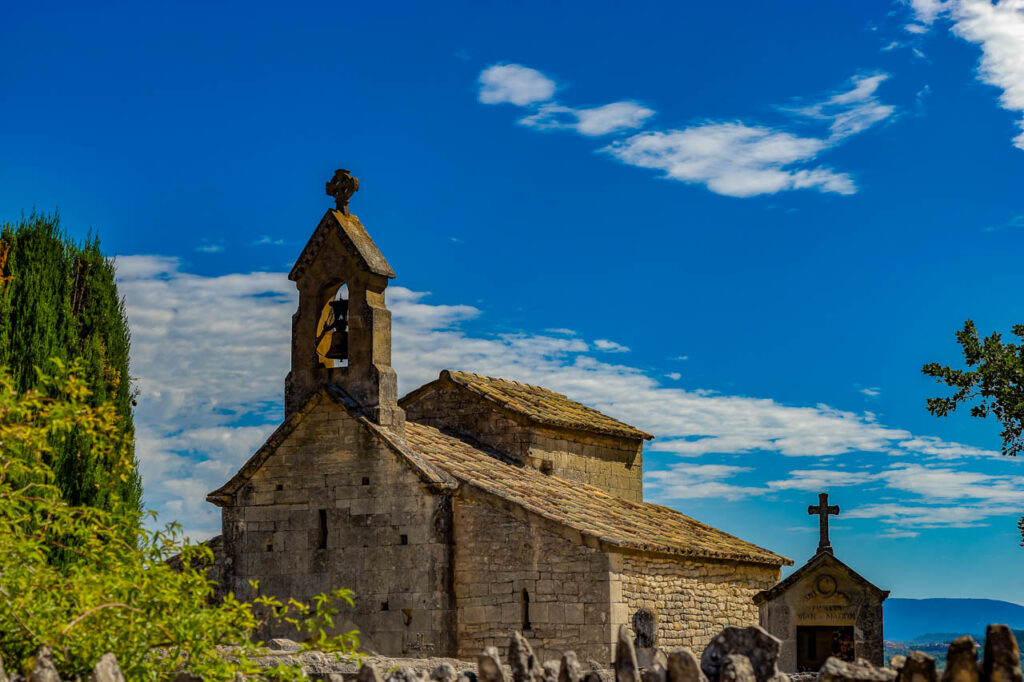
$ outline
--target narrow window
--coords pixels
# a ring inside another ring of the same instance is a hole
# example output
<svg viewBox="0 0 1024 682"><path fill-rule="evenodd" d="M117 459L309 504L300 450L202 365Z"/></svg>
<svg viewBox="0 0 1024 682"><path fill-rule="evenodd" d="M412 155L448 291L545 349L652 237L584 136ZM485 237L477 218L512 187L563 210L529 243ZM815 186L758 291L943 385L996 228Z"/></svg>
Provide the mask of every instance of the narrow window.
<svg viewBox="0 0 1024 682"><path fill-rule="evenodd" d="M408 545L408 536L404 534L400 535L400 545Z"/></svg>
<svg viewBox="0 0 1024 682"><path fill-rule="evenodd" d="M276 483L275 490L278 491L282 491L283 489L283 484L278 483L277 485Z"/></svg>
<svg viewBox="0 0 1024 682"><path fill-rule="evenodd" d="M362 480L362 485L366 486L370 485L370 478L368 477L363 477Z"/></svg>
<svg viewBox="0 0 1024 682"><path fill-rule="evenodd" d="M389 609L389 603L386 601L382 602L381 603L380 611L388 611Z"/></svg>
<svg viewBox="0 0 1024 682"><path fill-rule="evenodd" d="M527 631L532 629L530 621L529 606L529 593L524 587L522 590L522 630Z"/></svg>
<svg viewBox="0 0 1024 682"><path fill-rule="evenodd" d="M266 544L266 552L273 552L273 542L269 540Z"/></svg>
<svg viewBox="0 0 1024 682"><path fill-rule="evenodd" d="M327 547L328 530L327 525L327 509L319 509L319 541L318 543L319 549L326 549Z"/></svg>

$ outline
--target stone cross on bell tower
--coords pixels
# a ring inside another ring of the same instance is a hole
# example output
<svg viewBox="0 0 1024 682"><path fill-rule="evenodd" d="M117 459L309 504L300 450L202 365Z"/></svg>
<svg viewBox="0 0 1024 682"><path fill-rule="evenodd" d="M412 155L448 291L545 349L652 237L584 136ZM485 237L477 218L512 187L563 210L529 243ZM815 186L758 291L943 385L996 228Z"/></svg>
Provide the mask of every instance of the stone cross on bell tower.
<svg viewBox="0 0 1024 682"><path fill-rule="evenodd" d="M819 515L819 529L820 535L817 553L826 552L831 554L833 550L831 546L829 536L828 519L829 515L838 515L840 511L839 505L828 506L828 493L820 493L818 506L808 506L808 515Z"/></svg>

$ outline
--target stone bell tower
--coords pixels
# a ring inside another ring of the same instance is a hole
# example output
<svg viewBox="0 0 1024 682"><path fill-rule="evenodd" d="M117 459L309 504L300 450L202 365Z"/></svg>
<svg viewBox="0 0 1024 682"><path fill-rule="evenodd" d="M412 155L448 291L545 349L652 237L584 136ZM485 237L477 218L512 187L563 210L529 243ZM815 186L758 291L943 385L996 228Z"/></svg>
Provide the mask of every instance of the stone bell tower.
<svg viewBox="0 0 1024 682"><path fill-rule="evenodd" d="M285 414L290 416L323 384L339 386L364 409L369 417L381 425L403 430L405 413L397 404L397 376L391 365L391 315L385 304L385 289L395 274L357 217L348 211L348 202L359 186L358 180L346 170L337 170L325 191L336 200L336 208L327 211L304 248L289 275L299 290L299 308L293 316L291 368L285 383Z"/></svg>

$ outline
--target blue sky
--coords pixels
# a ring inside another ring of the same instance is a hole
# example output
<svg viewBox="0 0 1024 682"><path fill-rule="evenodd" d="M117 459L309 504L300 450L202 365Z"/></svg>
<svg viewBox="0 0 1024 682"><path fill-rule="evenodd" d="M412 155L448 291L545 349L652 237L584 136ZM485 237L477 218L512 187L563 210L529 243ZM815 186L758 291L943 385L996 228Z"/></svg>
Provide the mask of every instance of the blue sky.
<svg viewBox="0 0 1024 682"><path fill-rule="evenodd" d="M1024 602L1017 518L1024 509L1024 472L1017 461L998 457L998 426L959 415L942 421L927 415L923 401L939 390L919 373L923 362L958 360L953 332L971 317L985 333L1022 321L1020 253L1024 239L1024 1L913 2L385 4L78 4L19 3L6 7L0 27L0 218L57 207L73 235L95 229L118 262L133 331L140 455L148 504L200 537L217 531L220 517L201 499L229 476L279 421L294 291L284 275L328 205L322 186L336 167L351 168L363 185L352 204L398 274L388 301L395 313L395 363L405 392L450 366L548 385L657 434L646 459L647 497L803 562L816 549L816 523L805 511L823 488L844 511L833 523L836 554L897 597L985 597Z"/></svg>

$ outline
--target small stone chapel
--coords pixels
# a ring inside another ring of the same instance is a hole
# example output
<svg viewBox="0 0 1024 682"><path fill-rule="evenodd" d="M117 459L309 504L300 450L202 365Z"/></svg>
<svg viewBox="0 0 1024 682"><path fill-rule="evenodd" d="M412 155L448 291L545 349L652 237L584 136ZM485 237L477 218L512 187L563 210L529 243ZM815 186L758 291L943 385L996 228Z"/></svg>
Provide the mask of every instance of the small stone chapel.
<svg viewBox="0 0 1024 682"><path fill-rule="evenodd" d="M358 628L365 649L386 655L472 657L489 645L503 650L513 629L526 633L541 657L571 648L584 660L610 661L620 624L632 627L639 647L689 647L699 652L724 625L755 625L759 615L752 596L774 585L790 560L665 507L642 501L642 448L651 435L545 388L453 369L398 400L396 374L391 365L391 318L384 295L394 272L348 204L359 182L346 171L338 171L327 187L337 206L325 213L289 274L300 294L292 324L291 370L285 380L285 420L230 480L206 498L222 509L223 586L244 600L255 597L249 581L258 579L260 593L304 600L342 586L355 591L355 605L339 628Z"/></svg>
<svg viewBox="0 0 1024 682"><path fill-rule="evenodd" d="M755 595L754 600L758 605L761 626L782 641L778 667L785 672L817 672L830 656L850 662L862 657L877 666L884 666L883 603L890 593L874 585L835 556L829 537L829 516L840 514L838 505L828 505L828 493L820 493L818 505L808 506L808 514L819 517L819 543L815 555L804 565L776 585Z"/></svg>

